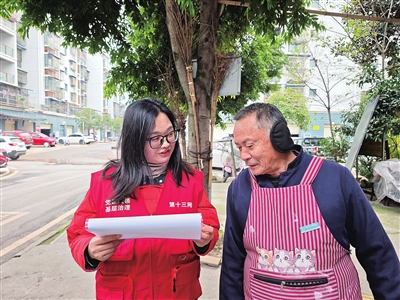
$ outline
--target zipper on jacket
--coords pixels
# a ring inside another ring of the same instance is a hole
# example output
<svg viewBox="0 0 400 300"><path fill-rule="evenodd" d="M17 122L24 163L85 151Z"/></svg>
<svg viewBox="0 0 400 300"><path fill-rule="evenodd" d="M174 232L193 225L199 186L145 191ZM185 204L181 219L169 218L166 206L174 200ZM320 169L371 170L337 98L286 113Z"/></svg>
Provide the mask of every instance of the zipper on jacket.
<svg viewBox="0 0 400 300"><path fill-rule="evenodd" d="M158 296L156 293L155 283L157 283L156 276L155 266L157 265L154 261L154 252L153 252L155 248L154 245L154 240L151 240L150 253L150 262L151 266L150 267L151 273L151 277L152 295L152 299L156 299Z"/></svg>
<svg viewBox="0 0 400 300"><path fill-rule="evenodd" d="M309 279L287 280L283 280L261 276L257 274L254 274L254 278L268 283L280 285L281 290L283 290L284 286L291 287L306 287L322 285L328 283L328 278L317 278Z"/></svg>
<svg viewBox="0 0 400 300"><path fill-rule="evenodd" d="M173 291L175 294L176 290L176 282L177 268L174 268L173 273Z"/></svg>

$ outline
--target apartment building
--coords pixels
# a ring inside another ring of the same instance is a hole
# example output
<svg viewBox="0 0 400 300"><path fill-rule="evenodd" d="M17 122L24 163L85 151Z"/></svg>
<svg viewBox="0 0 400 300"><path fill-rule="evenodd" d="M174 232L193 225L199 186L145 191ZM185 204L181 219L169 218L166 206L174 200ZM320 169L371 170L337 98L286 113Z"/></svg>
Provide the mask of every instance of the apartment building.
<svg viewBox="0 0 400 300"><path fill-rule="evenodd" d="M329 137L331 133L327 109L329 105L333 126L339 126L343 123L341 117L343 110L349 109L349 104L353 102L359 102L363 93L362 89L354 82L349 79L355 79L356 73L349 67L355 67L353 63L346 58L335 57L331 54L330 49L322 46L323 42L331 38L345 36L345 32L341 26L341 19L337 17L325 16L318 16L319 20L324 24L326 31L317 33L311 29L304 32L303 35L292 40L291 43L286 44L283 50L287 55L290 61L282 77L279 82L283 90L289 88L297 90L308 99L307 105L309 110L312 123L307 130L300 130L296 125L289 125L292 135L301 137L306 136ZM309 8L315 10L321 9L322 10L339 12L339 8L343 1L335 1L334 6L330 5L327 1L314 0Z"/></svg>
<svg viewBox="0 0 400 300"><path fill-rule="evenodd" d="M106 84L110 69L112 68L109 57L103 54L87 55L87 66L90 71L90 83L87 87L87 94L91 96L87 98L87 106L102 114L109 114L112 119L121 118L124 116L125 106L129 98L125 95L119 95L109 98L105 98L103 94L103 89ZM117 133L112 133L110 128L103 128L103 129L99 137L102 139L115 135ZM97 100L102 99L102 102Z"/></svg>
<svg viewBox="0 0 400 300"><path fill-rule="evenodd" d="M0 19L0 130L11 130L20 129L28 131L38 131L48 134L52 133L58 136L63 136L79 130L75 119L78 112L85 108L92 108L100 114L110 114L111 118L122 117L126 101L124 96L105 99L103 89L109 68L109 59L102 55L91 55L81 49L63 45L63 38L51 32L41 33L34 29L30 29L28 38L22 41L17 32L18 14L8 20ZM99 137L111 134L108 132L99 132ZM107 68L102 67L107 64Z"/></svg>

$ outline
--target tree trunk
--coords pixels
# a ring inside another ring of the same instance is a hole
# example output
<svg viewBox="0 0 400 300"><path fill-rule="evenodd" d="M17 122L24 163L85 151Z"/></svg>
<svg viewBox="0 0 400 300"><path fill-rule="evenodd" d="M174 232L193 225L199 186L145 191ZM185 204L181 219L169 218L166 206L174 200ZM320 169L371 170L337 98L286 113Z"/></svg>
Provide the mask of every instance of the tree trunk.
<svg viewBox="0 0 400 300"><path fill-rule="evenodd" d="M193 160L191 154L186 151L188 148L186 143L188 142L190 146L190 138L194 131L193 122L193 109L191 104L191 100L188 83L187 73L185 61L181 54L179 52L179 42L176 31L177 29L176 24L174 24L174 20L175 6L174 0L168 0L165 2L166 14L166 24L169 32L171 47L173 54L174 61L180 83L183 89L188 107L189 121L185 127L185 130L181 132L183 136L181 138L182 142L181 145L183 149L184 159L188 161L189 164L193 165ZM189 139L186 141L186 131L188 134Z"/></svg>
<svg viewBox="0 0 400 300"><path fill-rule="evenodd" d="M209 172L212 172L212 167L209 159L212 146L212 141L210 141L210 130L211 106L213 94L213 89L214 75L216 63L216 38L218 22L217 17L217 1L213 0L201 0L200 27L197 57L197 72L195 82L195 87L197 102L198 122L200 137L200 148L204 178L204 187L210 197L210 192L208 184ZM193 150L192 144L190 141L189 148Z"/></svg>
<svg viewBox="0 0 400 300"><path fill-rule="evenodd" d="M210 150L212 147L212 140L210 143L210 128L211 106L213 90L214 75L216 60L216 38L218 22L217 17L217 1L213 0L202 0L201 4L199 38L197 52L197 71L194 83L195 98L190 94L187 69L190 66L185 64L184 58L179 54L179 46L177 36L176 28L172 22L173 4L173 0L166 0L166 20L171 42L171 47L174 54L175 65L177 70L180 81L185 93L187 101L189 114L187 127L188 135L188 162L193 166L203 172L204 180L204 186L209 196L210 194L208 183L209 172L213 172L209 162ZM200 161L198 158L198 153L200 153ZM197 144L197 139L199 142L199 147ZM197 131L199 136L195 135Z"/></svg>

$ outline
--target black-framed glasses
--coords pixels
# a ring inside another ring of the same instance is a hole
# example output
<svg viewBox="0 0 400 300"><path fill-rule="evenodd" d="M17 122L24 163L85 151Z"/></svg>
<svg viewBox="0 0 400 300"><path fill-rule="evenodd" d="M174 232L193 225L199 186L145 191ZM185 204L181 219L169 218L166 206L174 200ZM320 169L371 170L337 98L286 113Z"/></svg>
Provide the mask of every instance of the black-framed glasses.
<svg viewBox="0 0 400 300"><path fill-rule="evenodd" d="M151 137L146 140L149 141L149 144L152 149L157 149L161 147L166 139L170 145L171 144L175 143L178 139L179 137L179 133L180 129L176 129L172 131L165 135L160 135Z"/></svg>

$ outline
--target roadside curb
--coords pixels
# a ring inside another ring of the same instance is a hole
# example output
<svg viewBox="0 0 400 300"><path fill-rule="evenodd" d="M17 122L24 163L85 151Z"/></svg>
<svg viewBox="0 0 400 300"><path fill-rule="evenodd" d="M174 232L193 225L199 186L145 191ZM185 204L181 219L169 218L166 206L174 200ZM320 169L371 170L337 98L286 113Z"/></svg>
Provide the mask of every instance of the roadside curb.
<svg viewBox="0 0 400 300"><path fill-rule="evenodd" d="M214 267L219 267L221 263L221 259L222 258L213 256L207 255L205 256L200 256L200 262L207 265Z"/></svg>

